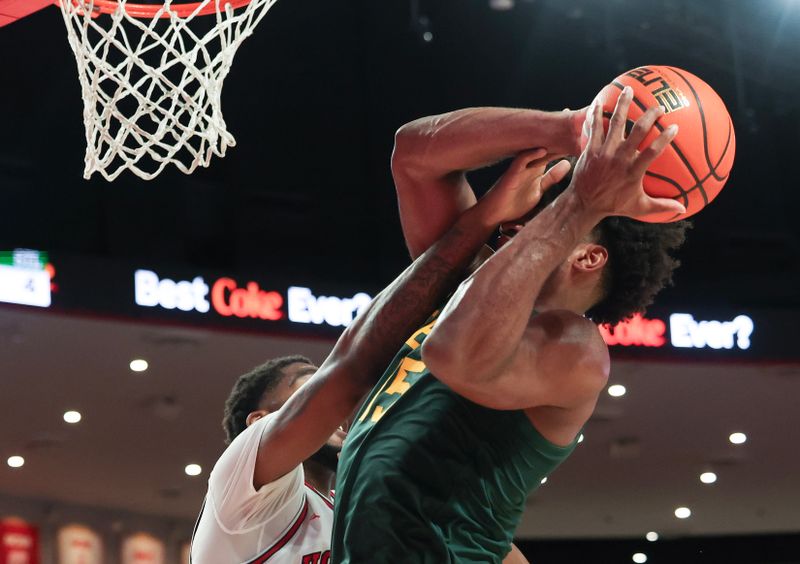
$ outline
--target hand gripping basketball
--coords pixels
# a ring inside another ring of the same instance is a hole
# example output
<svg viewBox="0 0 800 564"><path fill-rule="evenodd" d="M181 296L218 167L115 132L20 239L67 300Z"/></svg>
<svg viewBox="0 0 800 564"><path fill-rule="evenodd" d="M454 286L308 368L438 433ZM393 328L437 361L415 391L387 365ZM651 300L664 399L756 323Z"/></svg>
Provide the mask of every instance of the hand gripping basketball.
<svg viewBox="0 0 800 564"><path fill-rule="evenodd" d="M669 66L647 65L621 73L598 93L597 98L602 106L606 125L613 112L619 96L625 85L633 88L633 98L629 108L627 126L631 126L651 106L661 106L664 112L643 142L648 145L661 131L674 124L680 126L680 131L658 158L649 165L643 182L644 189L651 196L676 199L686 207L687 213L680 215L657 214L637 217L641 221L666 222L684 219L700 211L716 198L727 182L734 162L736 145L735 134L731 118L720 96L703 80L687 71ZM582 148L588 140L588 131L583 131Z"/></svg>
<svg viewBox="0 0 800 564"><path fill-rule="evenodd" d="M652 197L646 193L642 184L645 173L650 165L664 150L677 133L678 125L667 126L649 145L642 145L657 120L663 113L662 107L649 108L637 121L626 138L625 125L633 93L627 86L619 97L606 134L604 133L602 107L597 99L588 110L586 124L589 134L587 144L576 165L572 183L574 189L586 207L601 216L621 215L634 218L656 214L683 214L687 211L682 204L675 199Z"/></svg>

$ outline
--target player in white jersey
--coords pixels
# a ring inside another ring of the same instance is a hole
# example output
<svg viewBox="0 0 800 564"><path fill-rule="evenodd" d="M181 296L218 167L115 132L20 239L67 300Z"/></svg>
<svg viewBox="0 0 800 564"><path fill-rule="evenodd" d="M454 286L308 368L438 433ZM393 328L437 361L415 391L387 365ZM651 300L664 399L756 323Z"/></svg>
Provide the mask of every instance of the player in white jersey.
<svg viewBox="0 0 800 564"><path fill-rule="evenodd" d="M256 490L252 480L264 428L277 414L264 415L255 409L249 426L236 435L237 415L255 395L268 397L267 406L285 402L317 369L303 356L291 356L274 359L240 378L226 405L226 416L222 423L232 440L212 471L204 507L196 527L192 547L192 562L248 563L289 562L304 564L328 564L333 520L333 495L328 488L333 483L337 456L345 433L339 429L318 452L284 476ZM527 562L515 548L506 560L506 564Z"/></svg>
<svg viewBox="0 0 800 564"><path fill-rule="evenodd" d="M284 357L271 361L239 379L226 405L224 424L230 443L211 473L204 505L194 531L191 552L192 564L283 563L306 564L328 564L333 516L328 494L335 477L335 466L344 435L339 426L348 419L400 347L457 284L486 240L487 230L525 215L545 187L560 180L550 173L542 175L540 167L534 166L547 152L543 149L520 153L487 197L462 213L454 225L389 286L346 329L319 370L303 357ZM520 553L514 549L506 562L526 562Z"/></svg>
<svg viewBox="0 0 800 564"><path fill-rule="evenodd" d="M318 452L283 476L256 489L254 480L259 449L265 428L273 424L277 409L318 370L308 359L298 356L276 358L240 377L227 402L223 422L230 444L212 470L203 510L196 526L192 548L192 562L238 563L243 562L294 562L304 564L328 564L330 540L333 521L332 500L329 489L334 477L336 458L345 432L338 430Z"/></svg>

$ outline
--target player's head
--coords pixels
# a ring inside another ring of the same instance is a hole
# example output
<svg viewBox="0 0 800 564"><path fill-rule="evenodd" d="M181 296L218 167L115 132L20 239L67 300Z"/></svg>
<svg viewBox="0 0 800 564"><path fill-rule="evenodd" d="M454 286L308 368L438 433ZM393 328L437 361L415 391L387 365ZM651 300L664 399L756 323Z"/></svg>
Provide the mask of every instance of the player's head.
<svg viewBox="0 0 800 564"><path fill-rule="evenodd" d="M298 355L292 355L272 359L265 363L240 376L226 401L222 423L226 434L226 444L230 443L249 426L261 418L277 410L317 371L317 367L306 357ZM337 452L341 450L342 438L341 433L337 433L311 458L334 470L337 460Z"/></svg>
<svg viewBox="0 0 800 564"><path fill-rule="evenodd" d="M681 264L671 254L685 242L686 230L692 226L688 221L669 223L646 223L623 217L607 217L598 224L587 237L576 246L565 261L549 276L539 296L562 296L566 293L572 294L573 303L580 303L587 316L597 323L616 323L644 310L652 303L658 292L671 283L673 271ZM571 173L562 182L548 190L530 217L534 216L565 190L571 180ZM506 242L508 237L501 237L500 242Z"/></svg>
<svg viewBox="0 0 800 564"><path fill-rule="evenodd" d="M672 274L681 263L672 255L685 241L687 229L691 227L690 221L667 223L646 223L623 217L607 217L592 232L592 244L601 246L608 251L599 284L600 297L585 314L595 322L615 324L637 313L643 313L662 289L672 283Z"/></svg>
<svg viewBox="0 0 800 564"><path fill-rule="evenodd" d="M240 376L234 386L225 404L223 422L223 427L226 433L226 443L229 443L257 419L280 408L291 395L305 380L302 376L313 373L317 369L308 358L298 355L273 358L265 363Z"/></svg>

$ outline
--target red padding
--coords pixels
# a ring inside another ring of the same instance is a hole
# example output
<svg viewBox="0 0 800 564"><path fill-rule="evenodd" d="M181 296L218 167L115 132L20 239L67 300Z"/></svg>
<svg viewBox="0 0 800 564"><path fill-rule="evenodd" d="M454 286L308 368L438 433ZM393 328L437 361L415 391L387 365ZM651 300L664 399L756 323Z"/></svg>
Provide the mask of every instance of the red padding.
<svg viewBox="0 0 800 564"><path fill-rule="evenodd" d="M25 17L50 5L54 5L54 0L0 0L0 27L8 24Z"/></svg>

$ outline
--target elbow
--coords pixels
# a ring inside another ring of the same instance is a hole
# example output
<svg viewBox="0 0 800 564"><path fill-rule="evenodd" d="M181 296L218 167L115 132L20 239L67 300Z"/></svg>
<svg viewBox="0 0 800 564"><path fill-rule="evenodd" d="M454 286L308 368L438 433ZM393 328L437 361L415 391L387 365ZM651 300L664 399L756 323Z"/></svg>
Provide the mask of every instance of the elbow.
<svg viewBox="0 0 800 564"><path fill-rule="evenodd" d="M401 174L413 164L415 158L418 158L416 147L418 139L412 124L406 124L395 132L394 145L391 160L391 168L394 175Z"/></svg>
<svg viewBox="0 0 800 564"><path fill-rule="evenodd" d="M448 346L439 341L433 340L429 338L423 343L421 353L422 359L428 369L433 376L457 394L476 403L497 409L496 398L486 394L491 382L491 377L465 355L458 352L457 347Z"/></svg>
<svg viewBox="0 0 800 564"><path fill-rule="evenodd" d="M470 383L475 377L476 373L469 364L469 360L458 347L441 339L436 339L434 334L431 334L422 345L421 354L422 360L430 372L438 379L454 389L458 389Z"/></svg>
<svg viewBox="0 0 800 564"><path fill-rule="evenodd" d="M421 352L421 357L423 362L431 373L441 380L446 381L451 380L450 376L457 371L456 364L456 356L454 348L447 346L439 340L432 334L428 336L422 345Z"/></svg>
<svg viewBox="0 0 800 564"><path fill-rule="evenodd" d="M431 129L428 118L421 118L407 123L400 127L395 133L395 149L406 150L416 145L418 141L429 138L431 133Z"/></svg>
<svg viewBox="0 0 800 564"><path fill-rule="evenodd" d="M438 379L457 391L483 387L492 381L507 367L512 357L490 352L478 344L471 345L466 343L456 344L456 339L447 337L442 333L436 333L442 327L437 327L426 339L423 343L421 351L422 360L430 372Z"/></svg>
<svg viewBox="0 0 800 564"><path fill-rule="evenodd" d="M391 170L396 179L397 175L415 177L419 171L423 169L424 148L427 144L430 137L420 119L401 126L395 134L394 146L391 159Z"/></svg>

